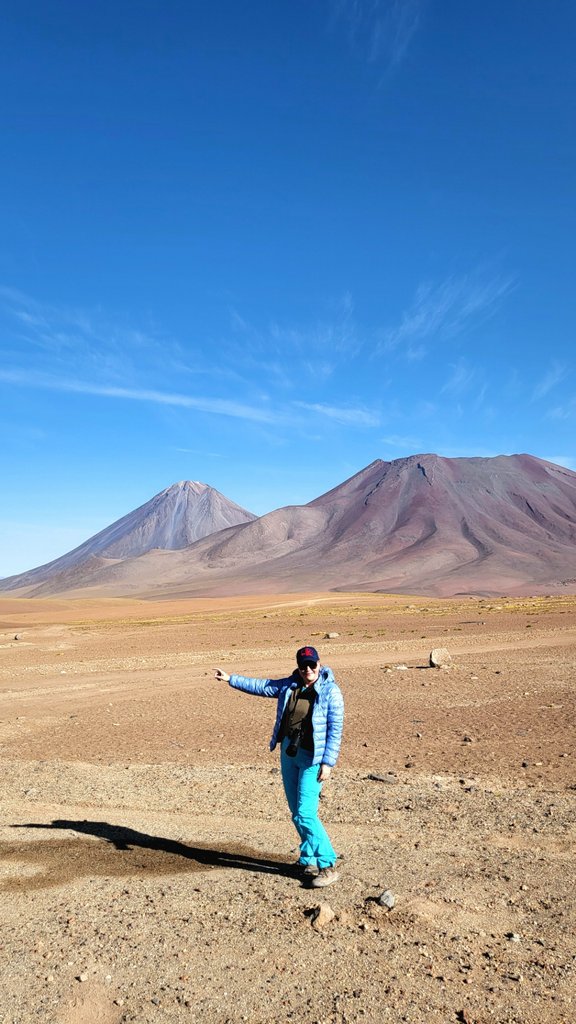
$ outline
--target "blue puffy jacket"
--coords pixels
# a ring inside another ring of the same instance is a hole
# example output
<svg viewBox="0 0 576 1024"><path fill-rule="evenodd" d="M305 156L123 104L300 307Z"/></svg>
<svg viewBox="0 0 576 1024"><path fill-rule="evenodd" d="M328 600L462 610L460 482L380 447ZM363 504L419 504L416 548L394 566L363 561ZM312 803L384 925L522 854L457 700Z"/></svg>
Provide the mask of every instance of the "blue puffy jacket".
<svg viewBox="0 0 576 1024"><path fill-rule="evenodd" d="M317 695L312 711L312 723L314 747L314 754L312 764L326 764L332 767L336 764L339 752L343 727L344 707L343 697L340 689L336 683L331 668L322 667L318 679L313 685ZM244 692L260 696L277 698L277 713L269 749L274 751L283 715L291 690L295 689L302 681L296 670L290 677L277 680L245 677L235 674L230 676L229 685Z"/></svg>

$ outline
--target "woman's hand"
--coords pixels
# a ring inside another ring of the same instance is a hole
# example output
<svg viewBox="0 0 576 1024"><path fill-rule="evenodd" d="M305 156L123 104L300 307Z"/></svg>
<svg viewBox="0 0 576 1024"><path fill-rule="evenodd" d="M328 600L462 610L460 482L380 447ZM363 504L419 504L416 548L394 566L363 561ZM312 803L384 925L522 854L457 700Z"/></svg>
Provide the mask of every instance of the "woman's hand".
<svg viewBox="0 0 576 1024"><path fill-rule="evenodd" d="M326 764L321 764L318 773L318 782L324 782L330 780L331 771L331 767Z"/></svg>
<svg viewBox="0 0 576 1024"><path fill-rule="evenodd" d="M220 681L229 682L231 676L219 668L215 670L215 678Z"/></svg>

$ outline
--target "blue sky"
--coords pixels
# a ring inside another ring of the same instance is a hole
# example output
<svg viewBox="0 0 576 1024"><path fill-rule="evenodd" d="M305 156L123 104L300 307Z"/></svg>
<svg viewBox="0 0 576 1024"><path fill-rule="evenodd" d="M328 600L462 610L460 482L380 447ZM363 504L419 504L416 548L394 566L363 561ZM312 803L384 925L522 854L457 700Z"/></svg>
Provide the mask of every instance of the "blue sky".
<svg viewBox="0 0 576 1024"><path fill-rule="evenodd" d="M575 134L576 65L573 56L576 9L570 0L470 0L316 0L264 3L103 0L98 4L21 0L5 3L0 48L2 119L0 274L0 425L4 442L0 520L0 576L21 571L61 554L178 479L201 479L259 515L283 504L307 502L373 461L427 452L453 457L529 453L576 468L576 379L574 374Z"/></svg>

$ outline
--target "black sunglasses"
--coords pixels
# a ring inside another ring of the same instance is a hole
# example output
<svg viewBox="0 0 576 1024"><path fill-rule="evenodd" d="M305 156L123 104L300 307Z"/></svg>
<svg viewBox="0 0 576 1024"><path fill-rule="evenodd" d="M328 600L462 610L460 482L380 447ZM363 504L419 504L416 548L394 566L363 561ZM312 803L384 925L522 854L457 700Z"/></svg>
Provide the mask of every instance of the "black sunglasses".
<svg viewBox="0 0 576 1024"><path fill-rule="evenodd" d="M310 670L315 671L318 665L318 662L307 662L303 665L298 666L300 671L305 671L308 669L312 669Z"/></svg>

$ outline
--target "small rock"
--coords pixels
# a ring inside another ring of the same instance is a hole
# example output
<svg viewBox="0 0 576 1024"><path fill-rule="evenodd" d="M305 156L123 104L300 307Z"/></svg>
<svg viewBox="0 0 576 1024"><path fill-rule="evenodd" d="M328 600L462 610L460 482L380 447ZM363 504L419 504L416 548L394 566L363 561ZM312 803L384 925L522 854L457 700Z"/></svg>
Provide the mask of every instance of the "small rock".
<svg viewBox="0 0 576 1024"><path fill-rule="evenodd" d="M382 775L373 773L368 774L366 778L371 781L380 782L388 784L397 784L398 780L394 773L390 772Z"/></svg>
<svg viewBox="0 0 576 1024"><path fill-rule="evenodd" d="M388 910L392 910L395 906L396 902L396 898L394 894L391 890L387 889L378 897L377 902L380 906L386 907Z"/></svg>
<svg viewBox="0 0 576 1024"><path fill-rule="evenodd" d="M324 639L332 639L337 638L341 635L337 632L328 632L324 634Z"/></svg>
<svg viewBox="0 0 576 1024"><path fill-rule="evenodd" d="M399 664L395 666L396 670L403 671L407 671L409 667L405 664Z"/></svg>
<svg viewBox="0 0 576 1024"><path fill-rule="evenodd" d="M124 1005L124 999L120 998L116 998L115 1000L114 998L114 1004L120 1007Z"/></svg>
<svg viewBox="0 0 576 1024"><path fill-rule="evenodd" d="M445 648L436 648L431 651L429 658L430 667L436 667L438 668L450 665L452 660L449 651Z"/></svg>
<svg viewBox="0 0 576 1024"><path fill-rule="evenodd" d="M17 641L21 640L23 635L18 633L14 635L14 640Z"/></svg>
<svg viewBox="0 0 576 1024"><path fill-rule="evenodd" d="M319 931L334 919L336 915L334 911L328 903L322 903L312 910L311 920L312 926L315 930Z"/></svg>
<svg viewBox="0 0 576 1024"><path fill-rule="evenodd" d="M465 743L470 744L474 742L473 738L470 735L466 734L463 737L462 742Z"/></svg>
<svg viewBox="0 0 576 1024"><path fill-rule="evenodd" d="M463 1009L456 1012L456 1020L462 1024L473 1024L472 1019L467 1013L466 1010Z"/></svg>
<svg viewBox="0 0 576 1024"><path fill-rule="evenodd" d="M508 932L506 937L511 941L517 943L521 942L521 937L518 933L510 932Z"/></svg>
<svg viewBox="0 0 576 1024"><path fill-rule="evenodd" d="M76 980L80 982L84 982L88 981L88 977L89 977L87 973L82 973L78 975Z"/></svg>

